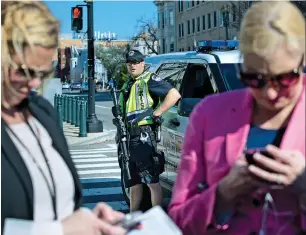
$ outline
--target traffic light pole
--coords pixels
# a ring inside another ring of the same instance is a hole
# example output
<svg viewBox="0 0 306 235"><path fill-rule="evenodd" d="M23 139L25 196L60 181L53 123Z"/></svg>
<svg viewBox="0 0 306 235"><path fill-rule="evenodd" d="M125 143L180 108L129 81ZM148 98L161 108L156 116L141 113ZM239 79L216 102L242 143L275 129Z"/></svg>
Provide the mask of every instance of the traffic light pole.
<svg viewBox="0 0 306 235"><path fill-rule="evenodd" d="M87 17L88 17L87 21L88 25L87 29L88 39L88 84L89 88L88 97L88 114L86 122L87 130L88 133L92 133L103 132L103 125L101 120L98 120L95 111L95 87L94 80L95 68L94 47L94 32L93 11L93 1L91 0L90 1L86 1L87 5Z"/></svg>

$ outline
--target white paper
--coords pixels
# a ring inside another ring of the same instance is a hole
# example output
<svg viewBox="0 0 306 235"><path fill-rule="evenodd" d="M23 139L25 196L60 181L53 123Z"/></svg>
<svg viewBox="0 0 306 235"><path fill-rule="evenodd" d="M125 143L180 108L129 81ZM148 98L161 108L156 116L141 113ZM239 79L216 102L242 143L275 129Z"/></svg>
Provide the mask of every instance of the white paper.
<svg viewBox="0 0 306 235"><path fill-rule="evenodd" d="M159 234L176 235L182 235L182 233L178 227L176 225L168 216L162 209L160 206L157 206L153 208L144 213L141 217L142 225L142 229L140 230L134 230L128 233L128 235L155 235Z"/></svg>

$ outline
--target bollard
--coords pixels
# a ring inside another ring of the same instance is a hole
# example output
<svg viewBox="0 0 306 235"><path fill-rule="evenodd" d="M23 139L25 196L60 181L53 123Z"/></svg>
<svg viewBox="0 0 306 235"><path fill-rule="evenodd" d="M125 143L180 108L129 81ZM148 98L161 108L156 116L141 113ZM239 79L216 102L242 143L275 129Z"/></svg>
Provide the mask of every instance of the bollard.
<svg viewBox="0 0 306 235"><path fill-rule="evenodd" d="M76 124L76 99L74 96L72 99L72 115L71 124L74 125Z"/></svg>
<svg viewBox="0 0 306 235"><path fill-rule="evenodd" d="M60 95L61 104L62 114L62 121L63 119L64 105L64 95Z"/></svg>
<svg viewBox="0 0 306 235"><path fill-rule="evenodd" d="M67 97L65 94L63 97L63 103L62 107L63 111L63 121L65 121L66 123L67 119L66 116L67 118L66 108L67 102L66 104Z"/></svg>
<svg viewBox="0 0 306 235"><path fill-rule="evenodd" d="M65 107L66 111L65 112L66 114L65 121L68 122L68 102L69 96L67 96L65 102L66 102Z"/></svg>
<svg viewBox="0 0 306 235"><path fill-rule="evenodd" d="M72 108L71 110L72 106L72 97L68 97L68 118L67 122L70 123L71 123L72 119L71 121L72 112Z"/></svg>
<svg viewBox="0 0 306 235"><path fill-rule="evenodd" d="M54 108L57 108L57 94L55 94L54 97Z"/></svg>
<svg viewBox="0 0 306 235"><path fill-rule="evenodd" d="M76 99L76 120L75 127L79 127L80 125L80 99L78 96Z"/></svg>
<svg viewBox="0 0 306 235"><path fill-rule="evenodd" d="M88 101L86 99L85 103L86 111L86 117L87 119L89 115L88 114Z"/></svg>
<svg viewBox="0 0 306 235"><path fill-rule="evenodd" d="M63 131L63 114L62 105L62 101L63 100L59 99L58 98L57 103L58 117L60 126Z"/></svg>
<svg viewBox="0 0 306 235"><path fill-rule="evenodd" d="M86 119L85 110L86 112L85 102L83 101L81 101L80 108L80 124L79 133L79 137L85 137L87 136L86 125Z"/></svg>

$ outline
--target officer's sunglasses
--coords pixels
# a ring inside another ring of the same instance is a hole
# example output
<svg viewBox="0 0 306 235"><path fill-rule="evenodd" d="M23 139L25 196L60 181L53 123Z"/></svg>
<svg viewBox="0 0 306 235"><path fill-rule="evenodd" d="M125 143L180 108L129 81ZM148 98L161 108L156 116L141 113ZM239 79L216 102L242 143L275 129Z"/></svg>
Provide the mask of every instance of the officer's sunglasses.
<svg viewBox="0 0 306 235"><path fill-rule="evenodd" d="M31 79L35 78L39 78L42 79L49 78L54 72L54 68L53 68L49 70L38 70L30 68L28 68L24 65L17 65L14 69L16 73L20 76L24 77L28 77L28 75Z"/></svg>
<svg viewBox="0 0 306 235"><path fill-rule="evenodd" d="M129 65L136 65L141 63L142 62L144 61L126 61L126 64Z"/></svg>
<svg viewBox="0 0 306 235"><path fill-rule="evenodd" d="M291 71L276 75L271 75L256 73L249 73L243 72L241 65L240 63L238 66L238 75L243 84L249 87L255 88L256 89L260 89L264 87L272 80L273 84L283 88L288 88L298 83L300 76L302 72L302 69L304 57L302 57L301 64L300 62L299 66Z"/></svg>

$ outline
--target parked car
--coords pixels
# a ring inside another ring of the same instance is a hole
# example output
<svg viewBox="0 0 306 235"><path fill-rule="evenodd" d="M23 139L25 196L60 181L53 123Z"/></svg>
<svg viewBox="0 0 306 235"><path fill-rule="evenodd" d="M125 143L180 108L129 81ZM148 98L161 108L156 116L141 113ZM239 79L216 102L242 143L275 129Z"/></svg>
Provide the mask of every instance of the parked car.
<svg viewBox="0 0 306 235"><path fill-rule="evenodd" d="M212 94L224 92L231 90L244 88L244 86L237 77L236 68L237 64L241 63L240 58L240 53L237 49L239 41L230 40L226 41L216 40L199 41L198 51L172 53L149 57L144 60L148 69L154 72L160 77L168 82L179 91L182 97L180 101L173 107L163 114L164 121L162 125L162 136L161 141L157 147L164 152L166 161L165 172L160 177L160 181L165 193L166 197L171 197L171 191L176 178L178 165L180 161L181 150L185 131L189 120L189 116L195 105L207 96ZM122 181L122 187L125 199L129 205L129 191ZM146 198L148 204L151 198Z"/></svg>
<svg viewBox="0 0 306 235"><path fill-rule="evenodd" d="M71 91L76 90L80 90L81 88L81 83L79 82L75 82L70 85L70 89Z"/></svg>
<svg viewBox="0 0 306 235"><path fill-rule="evenodd" d="M71 86L67 83L63 83L62 85L62 89L65 90L67 89L67 91L70 87Z"/></svg>
<svg viewBox="0 0 306 235"><path fill-rule="evenodd" d="M89 91L89 89L88 82L83 82L81 85L80 93L90 92ZM94 84L95 88L95 92L99 91L98 90L97 88L98 88L97 84Z"/></svg>

